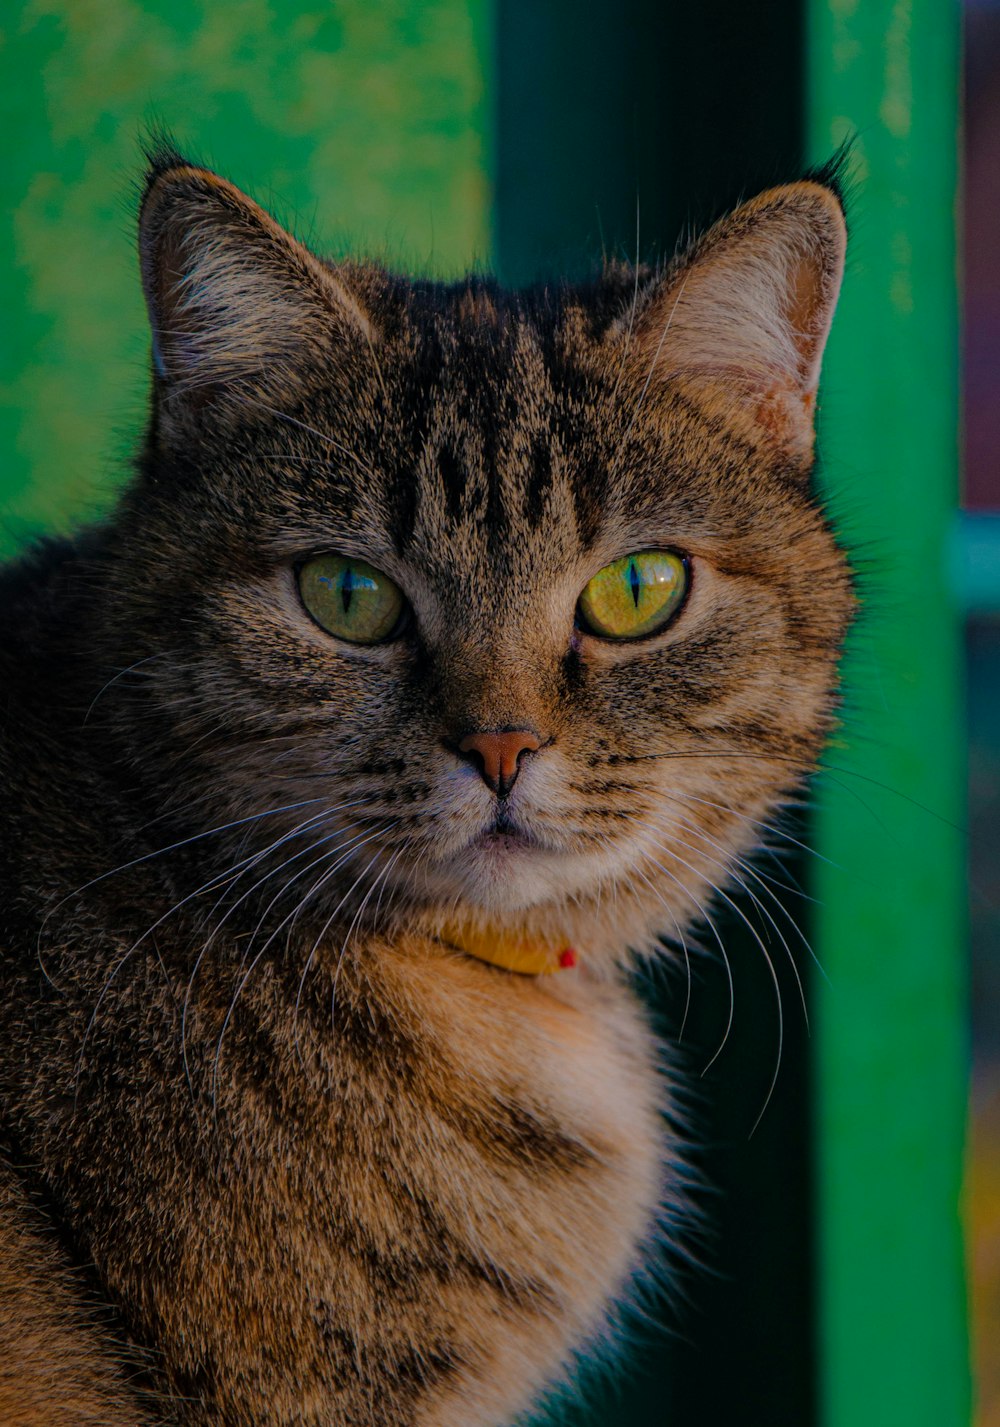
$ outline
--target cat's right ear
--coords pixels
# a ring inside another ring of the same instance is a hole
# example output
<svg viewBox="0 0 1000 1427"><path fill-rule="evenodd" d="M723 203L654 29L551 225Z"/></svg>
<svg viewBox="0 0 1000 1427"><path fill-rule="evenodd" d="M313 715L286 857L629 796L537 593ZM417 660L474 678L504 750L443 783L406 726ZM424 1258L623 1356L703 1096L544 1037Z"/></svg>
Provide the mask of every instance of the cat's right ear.
<svg viewBox="0 0 1000 1427"><path fill-rule="evenodd" d="M353 347L359 354L372 347L376 336L370 317L339 275L283 229L267 212L233 185L213 173L172 154L154 157L140 209L139 243L142 278L151 327L158 392L173 414L196 415L211 406L214 418L248 405L271 408L299 389L309 373L335 362Z"/></svg>

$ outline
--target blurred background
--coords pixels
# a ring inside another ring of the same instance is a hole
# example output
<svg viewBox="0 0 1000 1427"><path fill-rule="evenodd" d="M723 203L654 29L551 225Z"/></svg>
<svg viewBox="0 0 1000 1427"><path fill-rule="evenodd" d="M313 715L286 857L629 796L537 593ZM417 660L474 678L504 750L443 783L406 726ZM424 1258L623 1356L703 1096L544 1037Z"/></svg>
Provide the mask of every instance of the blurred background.
<svg viewBox="0 0 1000 1427"><path fill-rule="evenodd" d="M783 937L746 901L725 927L735 978L734 1031L716 1056L730 1010L725 976L710 957L700 963L682 1037L684 981L667 971L647 991L690 1076L706 1224L697 1268L675 1267L676 1292L638 1324L619 1368L550 1410L564 1424L706 1427L738 1420L759 1427L917 1427L1000 1426L1000 190L1000 3L930 0L718 0L712 6L625 0L612 7L567 0L253 0L21 0L0 17L0 309L0 551L7 555L38 532L67 529L111 503L142 427L149 353L132 240L140 131L165 123L182 146L242 185L326 256L356 250L438 277L476 266L515 283L590 271L603 254L654 258L744 195L797 175L851 137L849 269L822 385L820 483L858 570L863 611L846 663L845 721L809 799L760 873L782 903ZM779 1025L773 983L744 917L778 966L785 1038L773 1092ZM806 982L809 1022L799 1003L796 973ZM970 1302L976 1403L970 1395Z"/></svg>
<svg viewBox="0 0 1000 1427"><path fill-rule="evenodd" d="M986 1427L1000 1425L1000 589L1000 175L1000 4L995 0L971 0L965 16L964 79L963 304L963 499L966 540L964 564L958 572L964 590L968 759L968 859L970 892L972 1081L968 1208L972 1311L979 1423Z"/></svg>

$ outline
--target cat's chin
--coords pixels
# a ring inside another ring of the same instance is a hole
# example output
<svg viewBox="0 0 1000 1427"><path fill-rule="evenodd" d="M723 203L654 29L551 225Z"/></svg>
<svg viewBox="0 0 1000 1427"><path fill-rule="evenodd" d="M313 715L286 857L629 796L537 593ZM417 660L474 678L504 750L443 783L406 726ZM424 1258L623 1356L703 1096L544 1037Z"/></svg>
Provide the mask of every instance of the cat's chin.
<svg viewBox="0 0 1000 1427"><path fill-rule="evenodd" d="M603 881L609 871L606 852L596 859L573 849L554 847L528 831L512 827L498 828L494 826L477 833L469 842L446 857L423 865L420 879L421 889L432 905L461 906L475 914L497 919L500 923L520 922L523 912L564 905L568 897L586 899L597 882Z"/></svg>
<svg viewBox="0 0 1000 1427"><path fill-rule="evenodd" d="M479 912L500 917L563 898L570 859L562 852L547 847L527 833L511 829L502 831L491 829L481 833L452 856L425 869L426 884L433 901L459 901Z"/></svg>
<svg viewBox="0 0 1000 1427"><path fill-rule="evenodd" d="M496 862L521 852L529 852L540 848L538 841L528 833L512 828L503 830L495 828L482 833L469 844L469 851L481 857L492 857Z"/></svg>
<svg viewBox="0 0 1000 1427"><path fill-rule="evenodd" d="M557 898L565 879L565 859L558 854L540 849L509 834L489 834L468 848L461 858L461 866L453 869L451 880L461 882L464 900L477 904L485 912L497 914L526 909Z"/></svg>

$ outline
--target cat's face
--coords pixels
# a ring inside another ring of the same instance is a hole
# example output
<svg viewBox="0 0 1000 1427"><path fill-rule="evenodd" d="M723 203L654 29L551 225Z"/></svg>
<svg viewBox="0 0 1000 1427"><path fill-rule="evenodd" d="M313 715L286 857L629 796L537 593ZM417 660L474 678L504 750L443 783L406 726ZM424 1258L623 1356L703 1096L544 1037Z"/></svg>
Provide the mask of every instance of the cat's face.
<svg viewBox="0 0 1000 1427"><path fill-rule="evenodd" d="M236 191L197 170L165 167L146 197L144 264L157 338L157 414L142 487L126 507L124 543L132 658L149 657L144 688L162 714L160 764L173 768L177 803L205 791L218 821L264 813L252 847L285 836L275 888L289 879L321 909L425 915L428 924L459 917L617 950L691 919L813 759L829 720L835 663L851 605L844 563L808 491L813 393L840 272L844 226L833 194L812 184L779 190L741 211L668 275L610 273L592 287L511 298L478 281L447 288L410 284L368 267L328 270L310 258ZM642 552L662 552L676 584L661 622L602 628L583 592L630 579L638 610ZM316 570L343 606L343 571L371 567L392 607L371 643L315 612L308 582Z"/></svg>

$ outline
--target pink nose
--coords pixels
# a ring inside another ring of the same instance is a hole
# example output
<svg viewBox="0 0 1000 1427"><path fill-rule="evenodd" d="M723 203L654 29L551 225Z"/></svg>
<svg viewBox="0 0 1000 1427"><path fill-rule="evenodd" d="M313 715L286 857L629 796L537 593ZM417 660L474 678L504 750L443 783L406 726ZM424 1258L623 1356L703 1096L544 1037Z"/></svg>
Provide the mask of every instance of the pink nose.
<svg viewBox="0 0 1000 1427"><path fill-rule="evenodd" d="M477 767L488 786L500 796L507 796L518 776L521 754L540 749L541 739L528 729L515 729L498 732L479 732L467 735L458 744L458 751Z"/></svg>

